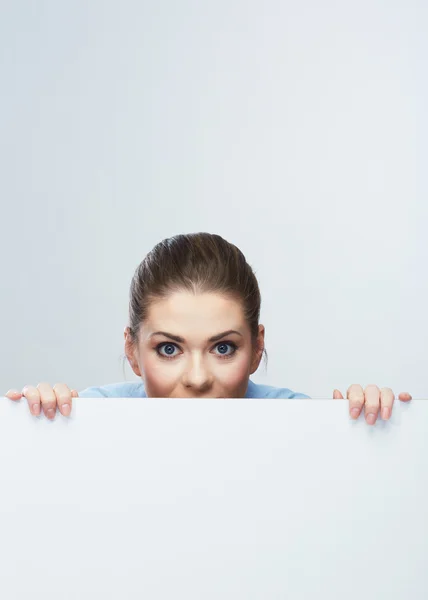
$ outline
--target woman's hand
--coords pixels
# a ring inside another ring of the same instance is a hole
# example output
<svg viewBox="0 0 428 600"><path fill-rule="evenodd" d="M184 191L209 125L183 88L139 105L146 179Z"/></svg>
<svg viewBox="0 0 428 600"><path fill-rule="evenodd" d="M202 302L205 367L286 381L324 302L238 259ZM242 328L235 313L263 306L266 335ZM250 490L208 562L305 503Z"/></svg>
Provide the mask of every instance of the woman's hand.
<svg viewBox="0 0 428 600"><path fill-rule="evenodd" d="M347 391L347 399L349 399L350 418L357 419L359 416L364 405L365 411L365 415L366 421L369 425L373 425L376 421L378 416L380 406L382 419L387 420L390 418L395 397L393 391L389 388L385 387L380 389L375 385L368 385L364 390L359 384L352 384ZM398 397L401 401L406 402L411 401L412 397L408 392L401 392ZM341 392L335 389L333 395L333 399L343 399Z"/></svg>
<svg viewBox="0 0 428 600"><path fill-rule="evenodd" d="M78 397L78 391L71 389L65 384L61 383L57 384L52 388L49 383L39 383L36 387L28 385L23 388L22 392L12 389L7 392L6 396L12 400L18 400L23 396L27 398L30 410L33 415L41 415L41 408L48 419L53 419L56 413L57 406L63 416L69 416L71 412L73 397Z"/></svg>

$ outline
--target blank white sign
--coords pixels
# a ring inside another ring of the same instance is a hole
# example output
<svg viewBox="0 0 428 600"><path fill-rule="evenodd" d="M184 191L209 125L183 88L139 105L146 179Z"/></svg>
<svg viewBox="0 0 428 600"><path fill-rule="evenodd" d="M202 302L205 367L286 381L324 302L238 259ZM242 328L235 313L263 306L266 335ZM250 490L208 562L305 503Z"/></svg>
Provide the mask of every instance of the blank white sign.
<svg viewBox="0 0 428 600"><path fill-rule="evenodd" d="M7 600L172 599L195 600L304 600L313 599L344 600L426 600L428 596L428 401L412 400L408 405L396 400L391 421L368 426L363 419L349 420L347 400L225 399L75 399L72 417L66 418L58 414L54 421L30 416L26 400L19 403L0 398L1 491L0 496L0 598Z"/></svg>

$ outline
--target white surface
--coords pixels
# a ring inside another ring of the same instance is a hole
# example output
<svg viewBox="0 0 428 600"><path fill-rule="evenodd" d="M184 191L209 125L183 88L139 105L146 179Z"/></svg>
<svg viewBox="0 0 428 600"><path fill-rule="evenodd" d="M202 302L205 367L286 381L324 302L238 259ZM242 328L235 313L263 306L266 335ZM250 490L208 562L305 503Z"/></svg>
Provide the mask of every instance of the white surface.
<svg viewBox="0 0 428 600"><path fill-rule="evenodd" d="M124 380L121 364L131 276L152 245L171 235L201 230L219 234L241 247L260 280L269 364L267 376L261 367L254 381L297 390L313 397L331 397L335 386L344 392L351 383L374 384L427 397L428 329L427 241L428 153L428 3L424 0L262 0L154 0L150 1L118 0L20 0L0 3L0 165L0 206L3 225L0 238L1 296L0 393L43 381L64 382L78 389ZM135 377L127 366L126 378Z"/></svg>
<svg viewBox="0 0 428 600"><path fill-rule="evenodd" d="M428 500L428 401L419 400L404 404L397 401L390 422L367 426L361 417L356 423L349 419L347 400L282 400L76 399L73 418L56 417L54 422L30 416L26 403L15 404L1 397L0 408L1 497L0 580L1 597L7 600L77 600L102 599L265 600L362 600L425 600L428 596L428 523L426 515Z"/></svg>

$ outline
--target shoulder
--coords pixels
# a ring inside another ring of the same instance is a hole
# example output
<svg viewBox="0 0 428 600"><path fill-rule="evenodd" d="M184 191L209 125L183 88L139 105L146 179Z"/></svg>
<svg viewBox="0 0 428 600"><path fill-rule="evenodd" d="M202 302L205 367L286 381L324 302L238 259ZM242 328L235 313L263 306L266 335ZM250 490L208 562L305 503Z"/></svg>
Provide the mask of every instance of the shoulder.
<svg viewBox="0 0 428 600"><path fill-rule="evenodd" d="M89 387L79 392L79 397L95 398L100 397L122 398L135 397L146 397L145 388L143 382L119 382L117 383L113 383L97 387Z"/></svg>
<svg viewBox="0 0 428 600"><path fill-rule="evenodd" d="M285 398L306 399L310 399L310 396L297 392L287 388L279 388L267 385L257 384L249 380L248 388L246 395L247 398Z"/></svg>

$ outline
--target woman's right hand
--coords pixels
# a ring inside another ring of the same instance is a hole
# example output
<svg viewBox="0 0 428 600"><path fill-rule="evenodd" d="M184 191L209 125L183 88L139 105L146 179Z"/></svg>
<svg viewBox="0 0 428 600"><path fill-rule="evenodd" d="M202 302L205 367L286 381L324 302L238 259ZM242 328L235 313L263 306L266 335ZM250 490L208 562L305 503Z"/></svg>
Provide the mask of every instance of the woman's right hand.
<svg viewBox="0 0 428 600"><path fill-rule="evenodd" d="M16 401L22 397L26 397L29 405L30 410L33 415L40 415L42 408L45 415L48 419L53 419L56 413L57 406L63 416L69 416L71 412L73 397L78 397L78 391L71 389L65 384L61 383L57 384L52 388L49 383L39 383L37 387L26 385L21 392L13 389L9 390L6 395L9 399Z"/></svg>

